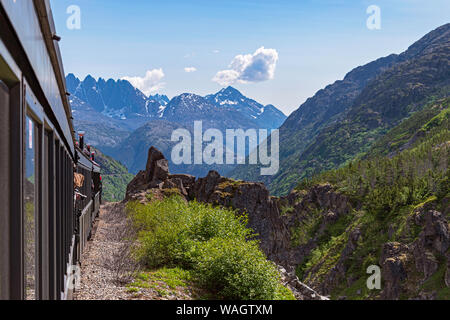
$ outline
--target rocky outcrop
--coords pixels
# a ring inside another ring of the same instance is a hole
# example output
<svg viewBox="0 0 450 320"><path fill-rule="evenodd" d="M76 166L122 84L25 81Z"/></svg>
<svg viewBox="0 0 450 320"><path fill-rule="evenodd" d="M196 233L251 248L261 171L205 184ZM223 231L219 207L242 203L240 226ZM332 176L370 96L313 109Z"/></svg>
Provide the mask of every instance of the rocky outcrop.
<svg viewBox="0 0 450 320"><path fill-rule="evenodd" d="M290 247L290 231L280 215L279 199L271 197L264 184L237 181L220 176L217 172L211 171L206 177L198 179L189 175L170 175L162 154L156 149L152 147L149 151L149 156L145 172L141 171L128 186L126 200L137 200L143 202L149 201L148 192L161 197L167 192L175 192L188 200L195 200L220 206L233 208L238 212L247 214L249 227L253 229L260 243L260 247L269 259L285 267L280 267L280 273L284 282L290 287L298 299L307 300L320 300L327 299L299 281L292 266L292 260ZM285 266L292 270L287 273Z"/></svg>
<svg viewBox="0 0 450 320"><path fill-rule="evenodd" d="M169 172L168 161L160 151L153 147L149 149L145 173L145 180L149 183L153 182L156 183L162 182L166 180L168 176Z"/></svg>
<svg viewBox="0 0 450 320"><path fill-rule="evenodd" d="M176 190L181 195L187 198L195 182L195 177L188 175L177 174L172 176L169 172L169 168L168 161L160 151L153 147L150 147L148 154L148 158L145 171L140 171L129 184L127 188L125 201L133 200L146 201L145 196L147 190L151 190L158 195L164 196L164 193Z"/></svg>
<svg viewBox="0 0 450 320"><path fill-rule="evenodd" d="M329 300L329 298L321 295L317 292L308 286L301 282L299 280L295 273L295 269L292 267L289 273L283 266L278 266L278 270L281 276L282 283L290 289L293 293L297 300Z"/></svg>
<svg viewBox="0 0 450 320"><path fill-rule="evenodd" d="M342 252L335 266L331 268L331 269L325 277L323 281L320 285L320 290L321 294L326 295L330 295L332 289L338 286L341 281L346 281L348 286L351 286L352 282L357 279L353 279L347 275L347 268L346 264L348 260L356 249L358 245L358 241L362 238L362 234L360 228L355 228L354 230L350 231L347 243Z"/></svg>
<svg viewBox="0 0 450 320"><path fill-rule="evenodd" d="M380 260L380 264L382 272L381 276L384 281L384 287L381 296L384 299L391 300L398 299L399 296L402 290L402 283L407 277L407 264L409 257L409 248L401 243L386 243L383 248Z"/></svg>
<svg viewBox="0 0 450 320"><path fill-rule="evenodd" d="M419 210L414 217L416 225L422 226L422 231L419 235L419 239L416 241L415 246L421 249L420 251L432 250L444 255L450 246L450 233L447 219L440 212L433 210L424 210Z"/></svg>
<svg viewBox="0 0 450 320"><path fill-rule="evenodd" d="M413 244L412 248L416 269L424 275L423 281L429 279L438 269L442 261L439 261L439 257L446 260L447 269L444 276L445 286L450 287L450 237L449 224L446 218L440 212L430 209L422 208L422 210L418 210L414 216L415 223L422 228L418 238Z"/></svg>
<svg viewBox="0 0 450 320"><path fill-rule="evenodd" d="M450 287L450 283L449 279L450 269L450 237L448 221L441 213L433 209L432 206L426 205L424 207L418 208L408 221L421 229L416 240L409 244L404 244L397 242L390 242L385 244L383 248L380 260L384 282L384 287L381 297L384 299L399 299L402 293L411 291L411 282L408 288L408 282L412 281L421 283L425 282L437 272L441 264L444 262L447 268L443 278L445 286ZM422 299L427 299L434 298L432 294L425 292L419 292L417 298ZM421 277L416 279L418 273Z"/></svg>
<svg viewBox="0 0 450 320"><path fill-rule="evenodd" d="M261 248L270 259L284 265L289 265L290 257L290 233L285 223L280 216L279 208L277 200L271 197L264 184L236 181L222 177L216 171L212 171L204 178L198 179L195 184L190 195L191 199L209 203L226 207L230 207L248 215L249 223L249 227L253 229L258 236Z"/></svg>
<svg viewBox="0 0 450 320"><path fill-rule="evenodd" d="M127 200L135 199L136 200L145 201L145 192L151 189L153 193L162 194L169 191L178 193L188 200L195 200L236 209L241 213L247 212L249 221L249 227L253 229L258 236L261 248L266 254L268 258L281 264L288 265L290 257L289 253L290 241L289 231L280 216L277 201L270 197L269 192L262 183L251 183L235 181L221 176L216 171L211 171L206 177L196 180L194 176L177 174L171 175L168 169L168 163L161 152L153 147L149 150L146 171L141 171L129 185L127 189Z"/></svg>

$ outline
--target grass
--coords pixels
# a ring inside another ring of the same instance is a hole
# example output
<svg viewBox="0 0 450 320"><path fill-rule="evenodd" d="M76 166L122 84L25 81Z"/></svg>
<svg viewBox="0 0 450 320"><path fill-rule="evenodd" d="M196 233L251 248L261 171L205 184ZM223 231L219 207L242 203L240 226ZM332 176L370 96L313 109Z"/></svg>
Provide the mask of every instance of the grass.
<svg viewBox="0 0 450 320"><path fill-rule="evenodd" d="M164 267L156 270L142 272L137 275L135 280L129 285L127 291L130 293L138 293L143 289L153 289L159 296L164 297L171 295L178 295L179 292L186 292L193 288L194 288L194 292L196 286L190 271L181 269L177 267L173 268Z"/></svg>

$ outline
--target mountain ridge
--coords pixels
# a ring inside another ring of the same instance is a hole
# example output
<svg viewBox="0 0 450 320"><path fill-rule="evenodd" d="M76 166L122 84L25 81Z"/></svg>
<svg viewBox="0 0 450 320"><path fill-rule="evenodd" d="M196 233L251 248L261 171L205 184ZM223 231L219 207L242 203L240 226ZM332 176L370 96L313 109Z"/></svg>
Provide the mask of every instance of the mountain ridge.
<svg viewBox="0 0 450 320"><path fill-rule="evenodd" d="M250 120L257 127L278 128L287 117L273 105L264 106L252 99L247 98L239 91L231 86L223 89L215 94L208 95L204 97L193 93L183 93L170 99L165 95L158 94L147 96L138 89L134 87L126 80L117 80L109 79L106 81L102 78L95 80L91 75L87 75L82 81L70 72L66 77L68 91L71 95L74 109L79 107L80 101L91 106L93 110L101 113L111 118L125 120L129 118L146 117L153 119L160 118L167 120L167 106L181 104L193 106L197 103L201 107L202 105L206 107L205 111L213 111L217 109L224 111L236 111L240 112ZM267 107L274 117L271 122L258 123L258 116L262 115ZM227 93L232 100L228 100L231 104L225 105L220 101L211 98L220 96L223 93ZM208 101L211 105L206 105ZM192 109L187 111L192 111L197 109ZM256 109L261 112L255 112ZM193 101L185 101L190 99ZM242 101L244 105L240 105Z"/></svg>
<svg viewBox="0 0 450 320"><path fill-rule="evenodd" d="M432 96L445 97L449 91L449 80L450 24L446 24L428 34L410 46L408 50L399 55L390 55L354 69L347 74L345 78L319 91L290 115L280 129L280 171L276 176L260 178L256 167L240 166L231 173L231 177L247 180L265 182L275 194L286 194L298 181L323 171L339 167L359 154L366 152L372 143L382 136L391 128L420 109Z"/></svg>
<svg viewBox="0 0 450 320"><path fill-rule="evenodd" d="M264 106L254 100L246 97L236 89L231 87L225 88L215 94L205 97L191 93L184 93L170 99L164 95L156 94L148 97L125 80L106 80L99 78L97 82L90 74L82 81L70 73L67 77L67 86L71 95L70 100L73 111L75 128L86 132L86 140L107 154L123 162L132 173L137 173L139 167L142 163L140 159L146 157L144 146L154 145L163 150L170 153L167 147L176 145L171 140L171 133L177 129L186 129L192 133L195 121L202 121L203 130L212 129L218 129L225 135L226 129L265 129L270 130L278 128L287 117L273 105ZM181 165L177 168L171 162L171 169L175 172L185 172L196 175L206 174L211 168L224 173L232 169L229 165L222 168L217 166ZM226 94L227 105L210 97ZM245 150L246 153L238 156L245 157L250 150ZM122 150L128 150L125 154ZM171 127L171 131L166 130Z"/></svg>

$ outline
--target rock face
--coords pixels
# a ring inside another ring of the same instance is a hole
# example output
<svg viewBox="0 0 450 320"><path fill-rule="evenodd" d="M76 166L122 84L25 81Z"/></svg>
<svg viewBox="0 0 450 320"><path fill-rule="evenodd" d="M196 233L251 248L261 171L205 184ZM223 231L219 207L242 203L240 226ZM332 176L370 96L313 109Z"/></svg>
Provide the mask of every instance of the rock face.
<svg viewBox="0 0 450 320"><path fill-rule="evenodd" d="M358 242L362 236L362 234L359 228L356 228L350 232L348 241L341 254L338 261L335 266L331 268L331 269L324 279L320 285L320 290L321 294L326 295L330 295L332 289L339 285L339 281L346 281L348 286L350 286L353 280L347 276L347 268L346 263L358 246Z"/></svg>
<svg viewBox="0 0 450 320"><path fill-rule="evenodd" d="M446 286L450 287L449 275L450 273L450 255L448 251L450 247L450 235L448 222L441 213L426 206L416 210L409 222L421 228L421 230L416 240L409 244L404 244L396 242L390 242L385 244L382 250L380 261L380 265L382 268L382 277L384 280L384 287L381 296L384 299L399 299L401 293L408 289L406 287L408 280L414 281L413 277L418 273L423 276L417 280L422 283L426 281L438 271L440 264L439 257L446 260L446 269L443 280ZM429 299L434 297L424 293L420 292L417 298L422 299Z"/></svg>
<svg viewBox="0 0 450 320"><path fill-rule="evenodd" d="M386 282L382 294L382 298L390 300L396 299L400 296L402 282L407 278L406 265L409 258L408 247L399 243L386 243L383 248L380 260L380 264L382 269L382 278Z"/></svg>
<svg viewBox="0 0 450 320"><path fill-rule="evenodd" d="M159 182L165 181L167 178L169 173L168 164L168 160L166 160L164 156L160 151L153 147L150 147L148 154L148 160L146 166L145 174L145 178L148 183L160 181Z"/></svg>
<svg viewBox="0 0 450 320"><path fill-rule="evenodd" d="M314 290L303 283L299 281L299 280L295 273L295 269L291 267L291 271L289 273L283 266L277 266L282 279L283 284L289 288L293 293L297 300L329 300L328 298L321 295Z"/></svg>

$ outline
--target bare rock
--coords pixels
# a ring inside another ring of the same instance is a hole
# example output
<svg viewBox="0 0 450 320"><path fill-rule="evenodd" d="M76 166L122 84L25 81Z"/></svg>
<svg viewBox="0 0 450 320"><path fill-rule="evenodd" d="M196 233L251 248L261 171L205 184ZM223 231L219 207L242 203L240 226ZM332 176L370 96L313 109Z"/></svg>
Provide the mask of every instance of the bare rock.
<svg viewBox="0 0 450 320"><path fill-rule="evenodd" d="M432 249L442 254L446 252L450 246L450 235L448 223L447 221L440 212L433 210L423 210L416 213L415 220L417 224L423 226L423 230L419 236L419 245L424 248Z"/></svg>
<svg viewBox="0 0 450 320"><path fill-rule="evenodd" d="M157 178L155 175L155 171L158 170L158 174L162 177L164 176L163 171L165 163L163 162L160 163L160 168L156 169L159 160L165 160L167 161L164 156L159 150L152 146L149 150L145 173L145 179L147 183L149 183ZM167 170L166 172L168 176L168 161L167 163ZM165 179L158 179L162 181Z"/></svg>
<svg viewBox="0 0 450 320"><path fill-rule="evenodd" d="M179 191L179 193L185 197L189 196L185 188L184 187L182 180L178 178L172 178L164 181L162 185L162 189L174 189Z"/></svg>
<svg viewBox="0 0 450 320"><path fill-rule="evenodd" d="M407 279L406 265L409 258L409 250L407 246L397 242L389 242L384 245L382 251L380 259L380 263L382 271L382 278L385 284L381 295L382 299L393 300L397 300L401 294L403 281Z"/></svg>
<svg viewBox="0 0 450 320"><path fill-rule="evenodd" d="M156 161L153 171L152 181L162 181L162 182L168 179L169 173L169 165L168 160L164 159L161 159Z"/></svg>
<svg viewBox="0 0 450 320"><path fill-rule="evenodd" d="M320 292L325 295L330 295L333 289L343 280L347 280L348 285L351 286L351 285L355 279L352 279L347 276L347 270L346 263L356 249L358 245L358 241L362 238L362 234L361 229L357 227L351 231L346 245L343 250L336 265L332 268L325 277L324 281L320 284ZM315 270L310 270L313 272Z"/></svg>
<svg viewBox="0 0 450 320"><path fill-rule="evenodd" d="M277 266L280 274L283 285L287 286L291 291L294 295L297 300L329 300L329 298L321 295L311 288L300 281L296 275L294 269L290 267L290 273L285 268L281 266Z"/></svg>
<svg viewBox="0 0 450 320"><path fill-rule="evenodd" d="M424 281L432 275L439 269L439 262L434 253L444 255L450 246L450 235L447 221L439 211L422 209L415 213L414 219L416 224L422 227L422 231L419 235L418 239L413 243L413 250L416 268L424 274Z"/></svg>
<svg viewBox="0 0 450 320"><path fill-rule="evenodd" d="M196 180L195 176L184 174L171 174L170 176L169 174L169 179L179 179L182 181L183 185L186 190L190 190L194 185Z"/></svg>
<svg viewBox="0 0 450 320"><path fill-rule="evenodd" d="M146 172L144 171L140 171L132 180L127 186L125 201L129 201L134 197L132 196L141 192L146 189L147 189L148 184L146 180Z"/></svg>

